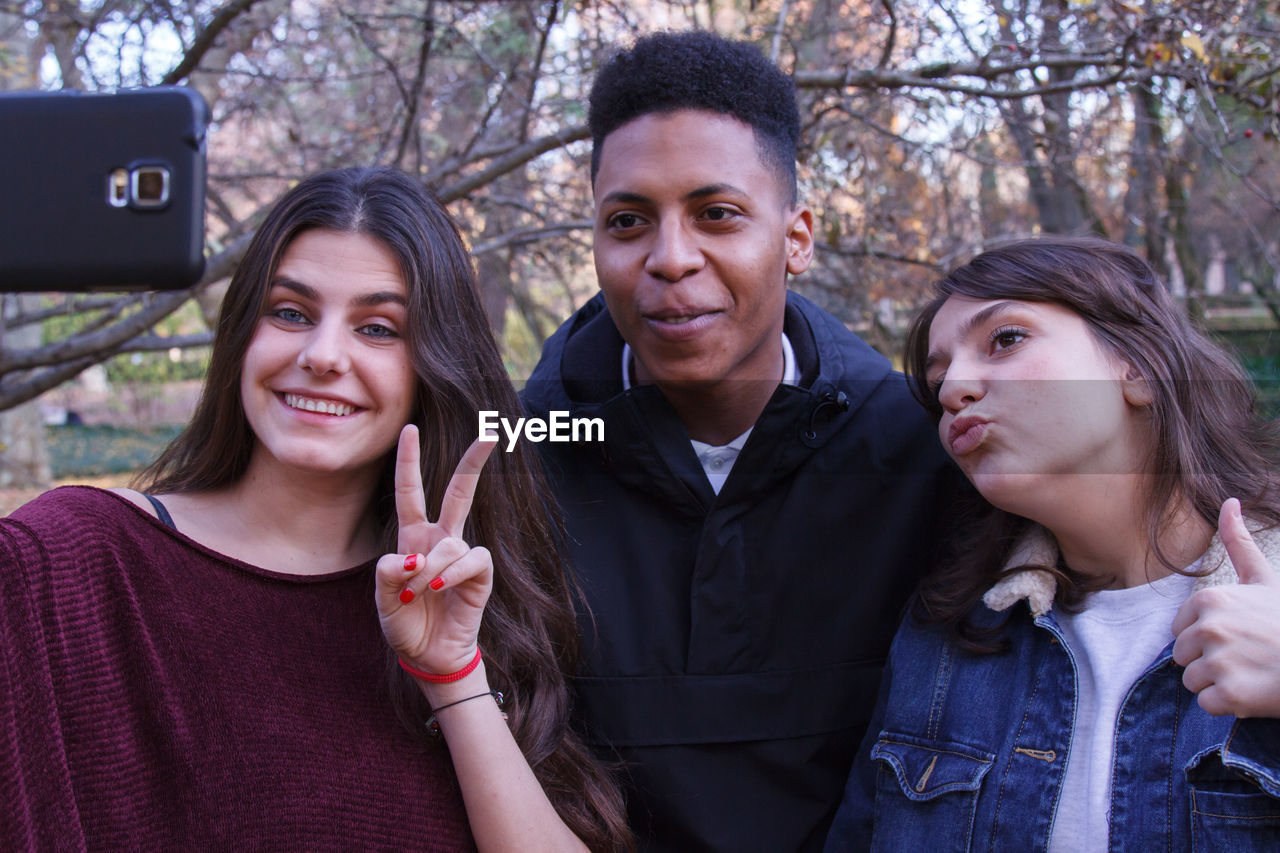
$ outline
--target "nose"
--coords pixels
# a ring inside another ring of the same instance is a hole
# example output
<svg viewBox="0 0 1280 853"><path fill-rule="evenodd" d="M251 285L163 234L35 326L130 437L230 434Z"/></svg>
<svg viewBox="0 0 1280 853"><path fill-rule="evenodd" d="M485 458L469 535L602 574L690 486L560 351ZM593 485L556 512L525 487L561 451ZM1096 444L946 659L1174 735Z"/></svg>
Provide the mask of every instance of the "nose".
<svg viewBox="0 0 1280 853"><path fill-rule="evenodd" d="M651 275L673 282L701 268L705 260L688 223L669 219L659 223L645 263L645 271Z"/></svg>
<svg viewBox="0 0 1280 853"><path fill-rule="evenodd" d="M943 408L951 414L956 414L964 408L978 401L985 395L986 384L973 370L957 372L956 365L952 363L939 390L938 399Z"/></svg>
<svg viewBox="0 0 1280 853"><path fill-rule="evenodd" d="M317 375L346 373L350 370L351 362L347 344L346 329L338 324L322 322L313 327L307 335L297 359L298 366Z"/></svg>

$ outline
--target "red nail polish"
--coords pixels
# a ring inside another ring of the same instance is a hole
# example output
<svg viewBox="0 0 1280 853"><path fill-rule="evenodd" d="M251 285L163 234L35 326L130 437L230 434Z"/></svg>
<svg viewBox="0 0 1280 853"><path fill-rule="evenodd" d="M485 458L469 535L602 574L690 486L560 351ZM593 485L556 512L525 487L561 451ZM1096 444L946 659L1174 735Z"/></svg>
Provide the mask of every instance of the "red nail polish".
<svg viewBox="0 0 1280 853"><path fill-rule="evenodd" d="M430 588L434 590L440 590L444 585L444 581L442 577L436 577L429 582Z"/></svg>
<svg viewBox="0 0 1280 853"><path fill-rule="evenodd" d="M416 569L418 556L416 553L408 555L404 559L404 569L407 573Z"/></svg>
<svg viewBox="0 0 1280 853"><path fill-rule="evenodd" d="M411 588L407 587L402 590L399 596L399 599L402 603L407 604L411 603L415 599L415 594Z"/></svg>

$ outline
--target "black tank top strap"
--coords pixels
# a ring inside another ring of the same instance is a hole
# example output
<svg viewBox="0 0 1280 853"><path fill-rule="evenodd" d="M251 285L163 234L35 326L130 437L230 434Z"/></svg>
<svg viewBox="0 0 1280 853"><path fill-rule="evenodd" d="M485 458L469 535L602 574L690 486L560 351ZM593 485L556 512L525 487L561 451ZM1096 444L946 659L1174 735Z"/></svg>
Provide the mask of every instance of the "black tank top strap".
<svg viewBox="0 0 1280 853"><path fill-rule="evenodd" d="M160 521L171 529L175 530L177 529L172 517L167 509L159 499L149 494L143 494L154 508Z"/></svg>

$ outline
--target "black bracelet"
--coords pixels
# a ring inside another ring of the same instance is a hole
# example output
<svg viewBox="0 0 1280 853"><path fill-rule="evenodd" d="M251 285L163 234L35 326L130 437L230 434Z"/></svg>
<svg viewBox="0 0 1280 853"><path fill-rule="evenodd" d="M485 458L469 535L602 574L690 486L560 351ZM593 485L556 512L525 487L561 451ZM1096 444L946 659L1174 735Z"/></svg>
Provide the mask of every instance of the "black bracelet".
<svg viewBox="0 0 1280 853"><path fill-rule="evenodd" d="M440 729L437 720L439 712L451 707L476 699L488 696L492 696L500 709L503 707L504 697L502 693L496 690L491 690L487 692L468 697L435 708L425 724L432 735L440 735ZM507 720L507 713L502 713L503 719Z"/></svg>

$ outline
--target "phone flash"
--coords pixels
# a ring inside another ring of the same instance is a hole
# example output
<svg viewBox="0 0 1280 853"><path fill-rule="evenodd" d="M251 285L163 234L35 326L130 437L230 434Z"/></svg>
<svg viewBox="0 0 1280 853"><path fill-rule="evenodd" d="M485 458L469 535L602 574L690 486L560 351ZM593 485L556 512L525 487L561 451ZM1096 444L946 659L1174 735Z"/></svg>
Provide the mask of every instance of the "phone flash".
<svg viewBox="0 0 1280 853"><path fill-rule="evenodd" d="M128 170L121 168L117 168L110 173L108 181L108 203L114 208L122 208L128 206L129 177Z"/></svg>

